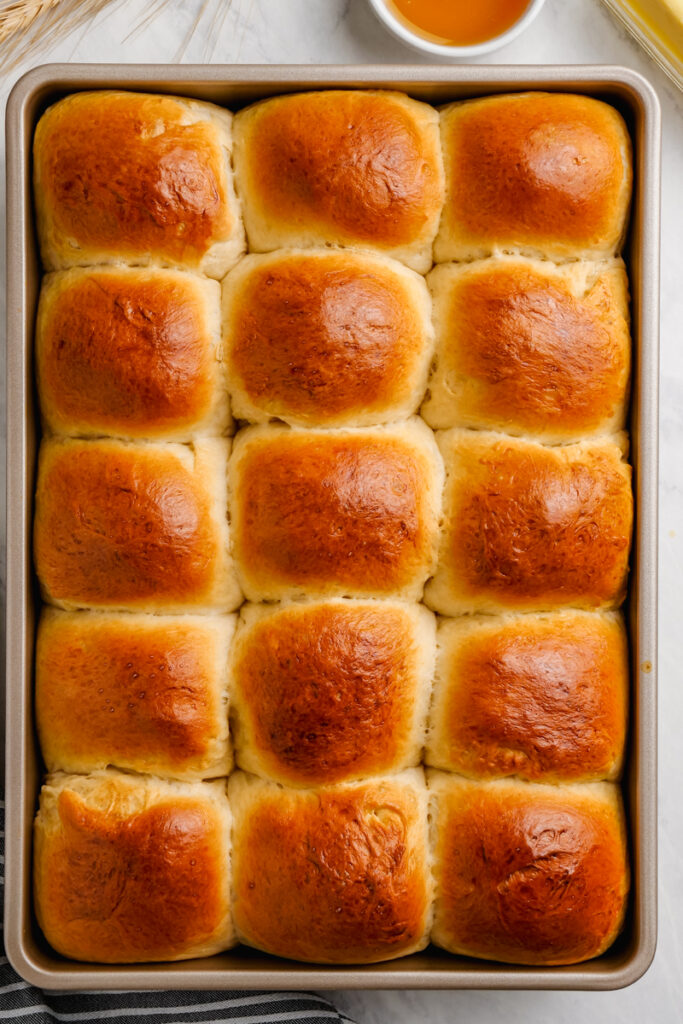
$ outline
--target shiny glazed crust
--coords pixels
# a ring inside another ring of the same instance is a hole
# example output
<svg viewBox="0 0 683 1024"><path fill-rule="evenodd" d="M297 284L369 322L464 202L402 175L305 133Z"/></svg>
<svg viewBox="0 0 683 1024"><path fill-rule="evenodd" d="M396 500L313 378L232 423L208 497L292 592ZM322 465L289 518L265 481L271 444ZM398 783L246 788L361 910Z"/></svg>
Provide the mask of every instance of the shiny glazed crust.
<svg viewBox="0 0 683 1024"><path fill-rule="evenodd" d="M242 431L236 440L229 470L230 506L235 562L243 591L250 601L283 599L288 597L350 595L419 599L425 581L434 567L443 468L430 430L417 418L401 424L360 430L306 431L267 425Z"/></svg>
<svg viewBox="0 0 683 1024"><path fill-rule="evenodd" d="M220 280L244 250L244 233L233 188L230 163L232 115L221 107L189 99L129 92L101 91L74 93L49 108L37 124L34 141L34 190L42 259L47 270L121 261L143 265L151 263L195 269Z"/></svg>
<svg viewBox="0 0 683 1024"><path fill-rule="evenodd" d="M394 260L354 250L285 250L266 255L247 255L223 282L223 310L228 378L235 417L261 423L274 416L298 426L364 426L400 419L415 413L423 396L433 349L430 300L423 278Z"/></svg>
<svg viewBox="0 0 683 1024"><path fill-rule="evenodd" d="M237 764L243 769L291 786L322 785L395 771L420 763L435 658L435 620L424 607L396 602L329 600L271 608L246 604L231 653L233 728Z"/></svg>
<svg viewBox="0 0 683 1024"><path fill-rule="evenodd" d="M43 788L34 833L34 895L38 921L52 947L71 959L108 963L178 960L215 954L235 944L230 912L230 813L223 782L190 784L106 771L87 776L49 775Z"/></svg>
<svg viewBox="0 0 683 1024"><path fill-rule="evenodd" d="M250 945L282 957L317 963L375 963L421 950L427 945L431 911L432 885L428 859L427 822L427 795L422 770L414 769L398 775L313 790L290 790L239 772L229 780L229 798L234 818L233 847L234 917L237 936Z"/></svg>
<svg viewBox="0 0 683 1024"><path fill-rule="evenodd" d="M623 459L625 440L623 436L552 448L499 434L454 429L437 435L448 475L444 494L444 522L438 568L425 591L426 603L446 616L475 611L543 610L566 606L585 608L616 607L625 595L633 511L630 467Z"/></svg>
<svg viewBox="0 0 683 1024"><path fill-rule="evenodd" d="M628 652L624 622L618 613L563 612L502 617L467 617L440 621L434 694L425 760L428 764L476 779L512 776L539 782L583 782L618 778L622 764L628 709Z"/></svg>
<svg viewBox="0 0 683 1024"><path fill-rule="evenodd" d="M225 512L227 441L212 439L199 440L192 448L174 444L133 444L110 440L88 441L45 439L40 448L34 529L34 548L36 569L46 602L69 609L84 607L160 612L189 611L231 611L241 603L241 595L233 574Z"/></svg>
<svg viewBox="0 0 683 1024"><path fill-rule="evenodd" d="M119 268L75 269L46 276L42 285L36 328L36 369L43 422L48 432L76 436L113 436L187 441L201 434L224 435L230 422L224 369L219 362L220 334L220 291L218 283L174 270Z"/></svg>
<svg viewBox="0 0 683 1024"><path fill-rule="evenodd" d="M234 162L237 187L243 203L250 251L263 252L287 246L348 245L379 250L420 272L428 270L443 200L443 169L438 130L438 114L432 107L395 92L354 90L303 93L267 99L237 113L234 123Z"/></svg>
<svg viewBox="0 0 683 1024"><path fill-rule="evenodd" d="M446 197L434 251L436 261L478 259L504 250L557 259L599 259L617 254L624 237L632 183L630 139L624 121L613 106L585 96L536 92L489 97L451 104L441 110L441 135L446 177Z"/></svg>
<svg viewBox="0 0 683 1024"><path fill-rule="evenodd" d="M65 612L44 607L39 626L36 653L36 718L43 757L49 771L87 773L113 765L119 768L192 781L229 774L232 762L228 731L228 649L235 628L236 616L156 616L116 613Z"/></svg>
<svg viewBox="0 0 683 1024"><path fill-rule="evenodd" d="M431 770L427 780L432 796L433 853L436 894L432 941L450 952L512 963L549 966L581 962L599 955L612 944L622 925L629 885L624 818L619 790L614 784L598 782L582 786L543 786L509 780L481 784Z"/></svg>
<svg viewBox="0 0 683 1024"><path fill-rule="evenodd" d="M557 267L551 263L515 257L496 257L469 264L448 264L437 267L427 278L433 297L437 337L436 368L429 381L429 392L420 412L432 428L464 427L499 430L514 434L526 434L546 443L564 442L595 434L609 434L624 428L630 367L630 348L627 276L621 259L597 263L578 262Z"/></svg>
<svg viewBox="0 0 683 1024"><path fill-rule="evenodd" d="M272 97L232 115L214 105L174 97L107 91L75 94L47 109L34 133L35 204L45 277L37 320L36 363L45 438L39 456L34 542L36 568L45 600L36 650L36 713L48 776L35 823L34 874L37 920L56 952L85 961L129 963L209 956L240 941L268 953L315 964L372 964L420 951L431 939L449 952L530 965L575 964L605 951L621 928L629 885L623 811L614 780L620 776L627 719L627 646L622 615L633 513L624 426L629 377L628 281L620 258L631 187L631 143L617 110L587 97L537 93L488 97L435 109L394 91L340 90ZM229 460L230 400L241 429Z"/></svg>

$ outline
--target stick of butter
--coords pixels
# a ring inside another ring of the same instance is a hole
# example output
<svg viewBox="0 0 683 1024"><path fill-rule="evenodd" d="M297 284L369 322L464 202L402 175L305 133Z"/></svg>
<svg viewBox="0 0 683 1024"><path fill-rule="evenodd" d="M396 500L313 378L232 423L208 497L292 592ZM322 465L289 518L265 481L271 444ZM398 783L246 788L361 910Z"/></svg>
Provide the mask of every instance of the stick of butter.
<svg viewBox="0 0 683 1024"><path fill-rule="evenodd" d="M605 4L619 19L665 72L683 89L683 0L604 0Z"/></svg>

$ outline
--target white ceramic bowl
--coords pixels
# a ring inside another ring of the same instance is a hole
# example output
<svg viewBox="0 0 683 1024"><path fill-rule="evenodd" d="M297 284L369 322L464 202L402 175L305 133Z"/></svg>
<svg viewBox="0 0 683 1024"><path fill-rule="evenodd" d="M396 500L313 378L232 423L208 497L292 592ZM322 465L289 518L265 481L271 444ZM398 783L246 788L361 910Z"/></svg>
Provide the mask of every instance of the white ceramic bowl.
<svg viewBox="0 0 683 1024"><path fill-rule="evenodd" d="M455 60L465 60L488 53L505 45L518 36L533 21L546 0L532 0L520 18L506 31L492 38L476 44L459 46L435 43L415 32L392 12L385 0L367 0L380 21L396 38L418 50L441 58Z"/></svg>

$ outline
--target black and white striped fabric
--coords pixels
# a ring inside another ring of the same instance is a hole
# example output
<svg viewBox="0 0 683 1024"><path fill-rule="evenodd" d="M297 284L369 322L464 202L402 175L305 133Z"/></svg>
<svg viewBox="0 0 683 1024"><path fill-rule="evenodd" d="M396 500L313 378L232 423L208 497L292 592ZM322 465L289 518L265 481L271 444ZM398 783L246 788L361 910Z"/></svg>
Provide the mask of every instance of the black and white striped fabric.
<svg viewBox="0 0 683 1024"><path fill-rule="evenodd" d="M221 1024L278 1024L283 1021L289 1024L333 1024L337 1022L354 1023L326 1000L312 993L188 992L69 993L62 995L42 991L21 980L7 960L2 943L0 960L0 1023L16 1021L20 1024L73 1024L114 1020L119 1024ZM0 801L0 912L4 902L4 801Z"/></svg>

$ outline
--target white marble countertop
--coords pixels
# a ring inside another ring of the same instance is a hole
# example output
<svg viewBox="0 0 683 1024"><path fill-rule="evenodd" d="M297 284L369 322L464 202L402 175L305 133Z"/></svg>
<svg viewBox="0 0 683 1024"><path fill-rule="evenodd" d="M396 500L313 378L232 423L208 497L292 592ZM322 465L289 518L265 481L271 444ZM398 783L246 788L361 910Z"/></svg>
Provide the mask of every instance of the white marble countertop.
<svg viewBox="0 0 683 1024"><path fill-rule="evenodd" d="M626 65L646 75L658 90L663 110L663 176L660 545L660 903L659 946L654 964L643 979L627 990L609 993L364 992L331 994L337 1003L361 1024L444 1024L458 1021L479 1024L505 1020L506 1024L573 1024L600 1020L601 1024L680 1024L683 1018L683 822L680 793L680 738L683 733L683 683L678 679L683 631L677 617L683 577L683 528L677 520L683 509L683 136L683 97L596 0L549 0L535 22L520 38L491 56L495 63L610 63ZM95 20L0 79L0 104L3 110L9 88L23 70L42 61L121 62L314 63L428 63L418 53L393 40L375 20L364 0L171 0L161 16L154 17L156 0L122 0L101 13ZM184 41L196 18L198 23L189 46Z"/></svg>

